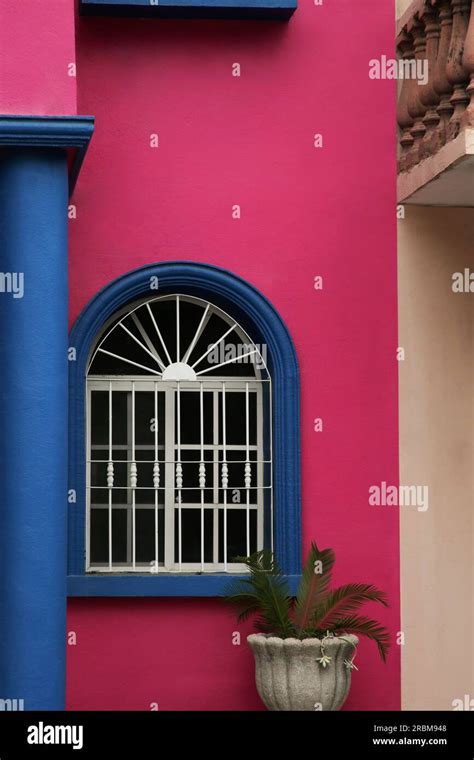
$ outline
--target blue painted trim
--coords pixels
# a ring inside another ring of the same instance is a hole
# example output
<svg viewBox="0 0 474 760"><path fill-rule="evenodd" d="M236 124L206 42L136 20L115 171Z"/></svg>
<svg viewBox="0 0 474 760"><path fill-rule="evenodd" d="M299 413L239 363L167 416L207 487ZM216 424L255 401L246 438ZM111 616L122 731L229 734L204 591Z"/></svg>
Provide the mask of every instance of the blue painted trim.
<svg viewBox="0 0 474 760"><path fill-rule="evenodd" d="M297 0L159 0L158 5L151 5L150 0L80 0L80 15L139 17L143 18L184 17L251 19L276 20L288 20L297 8Z"/></svg>
<svg viewBox="0 0 474 760"><path fill-rule="evenodd" d="M113 281L95 296L77 319L70 336L70 347L76 348L76 361L69 362L70 378L70 450L69 489L76 489L77 502L69 506L69 575L84 576L85 552L85 378L89 354L104 323L123 306L150 294L150 277L158 277L160 294L178 292L207 299L229 313L256 342L267 344L269 370L272 378L273 417L274 497L274 533L275 549L284 573L291 576L301 574L301 517L299 372L295 348L284 322L267 298L253 286L231 272L211 265L182 261L154 264L132 271ZM121 584L143 582L147 588L158 589L161 596L167 580L174 584L178 583L169 576L153 577L143 576L128 581L124 576L112 579ZM107 587L107 578L88 575L80 583L90 585L92 595ZM212 576L202 576L198 582L203 596L205 587L215 588ZM69 592L74 594L78 587L76 581L69 585Z"/></svg>
<svg viewBox="0 0 474 760"><path fill-rule="evenodd" d="M94 130L94 116L34 116L0 115L0 146L27 148L64 149L70 154L69 189L69 194L72 194Z"/></svg>
<svg viewBox="0 0 474 760"><path fill-rule="evenodd" d="M98 576L90 575L68 576L68 596L93 597L97 596L120 597L124 596L187 597L213 597L225 594L232 580L242 579L242 575L209 575L182 574L171 576L136 576L132 575L118 576ZM295 595L301 576L297 575L286 576L291 593Z"/></svg>
<svg viewBox="0 0 474 760"><path fill-rule="evenodd" d="M23 275L24 289L22 297L15 298L9 291L0 294L0 479L0 698L23 698L25 710L64 710L66 633L67 441L68 369L67 365L68 269L67 231L68 176L65 152L33 148L2 150L0 180L0 270Z"/></svg>

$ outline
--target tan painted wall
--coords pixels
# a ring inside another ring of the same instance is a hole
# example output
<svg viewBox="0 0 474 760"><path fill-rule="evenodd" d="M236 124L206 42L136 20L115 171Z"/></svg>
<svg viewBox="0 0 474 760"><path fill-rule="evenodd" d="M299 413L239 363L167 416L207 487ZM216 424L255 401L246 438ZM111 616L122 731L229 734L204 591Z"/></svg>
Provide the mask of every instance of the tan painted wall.
<svg viewBox="0 0 474 760"><path fill-rule="evenodd" d="M412 1L413 0L396 0L396 12L397 20L408 7Z"/></svg>
<svg viewBox="0 0 474 760"><path fill-rule="evenodd" d="M474 272L474 210L405 206L406 218L399 221L399 343L406 351L405 361L400 363L400 480L403 485L429 485L429 510L420 513L413 507L401 507L401 585L402 629L406 637L402 652L402 709L452 709L452 702L468 694L474 699L474 636L473 615L474 593L474 558L473 527L474 502L473 335L474 293L456 294L452 292L452 274L467 267Z"/></svg>

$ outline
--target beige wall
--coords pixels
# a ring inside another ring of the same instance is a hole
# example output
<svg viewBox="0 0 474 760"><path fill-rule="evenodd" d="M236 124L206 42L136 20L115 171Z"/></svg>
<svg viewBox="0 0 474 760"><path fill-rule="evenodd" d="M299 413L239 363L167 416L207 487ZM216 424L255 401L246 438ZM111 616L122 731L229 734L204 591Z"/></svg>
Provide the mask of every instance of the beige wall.
<svg viewBox="0 0 474 760"><path fill-rule="evenodd" d="M452 274L467 267L474 271L474 210L405 206L406 218L399 221L399 345L406 349L405 361L400 363L400 482L404 485L427 485L429 489L429 510L420 513L413 507L401 507L401 584L402 630L407 638L402 650L402 709L452 709L452 702L468 693L474 699L474 629L473 625L474 577L473 515L474 511L473 326L474 293L458 294L452 292Z"/></svg>
<svg viewBox="0 0 474 760"><path fill-rule="evenodd" d="M408 6L410 4L411 0L396 0L396 10L397 18L401 17L400 16Z"/></svg>
<svg viewBox="0 0 474 760"><path fill-rule="evenodd" d="M397 20L408 7L411 4L412 0L396 0L396 12Z"/></svg>

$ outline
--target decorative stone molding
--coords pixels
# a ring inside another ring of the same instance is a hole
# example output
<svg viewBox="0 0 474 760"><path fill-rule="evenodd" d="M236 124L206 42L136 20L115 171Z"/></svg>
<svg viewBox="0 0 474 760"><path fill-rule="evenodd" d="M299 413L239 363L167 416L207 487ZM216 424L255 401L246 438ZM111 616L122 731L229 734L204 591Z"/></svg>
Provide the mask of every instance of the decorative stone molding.
<svg viewBox="0 0 474 760"><path fill-rule="evenodd" d="M451 100L454 110L449 122L447 132L448 139L454 139L459 133L461 119L469 101L466 89L468 82L468 73L463 64L463 56L470 14L471 0L452 0L453 26L447 65L447 78L453 86L453 93Z"/></svg>
<svg viewBox="0 0 474 760"><path fill-rule="evenodd" d="M442 0L439 8L440 30L440 38L433 82L434 88L440 99L437 109L440 119L437 131L437 144L430 144L433 153L445 144L447 137L447 126L454 109L450 101L453 90L452 86L447 76L447 64L452 32L452 12L450 0Z"/></svg>
<svg viewBox="0 0 474 760"><path fill-rule="evenodd" d="M464 69L469 75L470 81L466 91L470 99L469 105L461 118L461 127L469 126L474 128L474 0L471 1L471 13L467 32L462 61Z"/></svg>
<svg viewBox="0 0 474 760"><path fill-rule="evenodd" d="M417 80L412 78L407 103L408 112L415 122L411 130L414 142L407 155L406 162L406 168L416 165L420 159L419 153L421 141L425 134L426 128L423 121L427 108L420 99L421 93L421 88ZM425 26L422 20L417 15L409 26L407 31L412 34L414 41L415 60L422 62L426 59L426 45Z"/></svg>
<svg viewBox="0 0 474 760"><path fill-rule="evenodd" d="M399 173L411 171L422 162L435 156L449 142L456 139L461 130L474 127L474 0L414 0L399 20L397 32L397 51L404 64L400 69L405 77L400 88L397 112L397 120L400 130L400 154L398 164Z"/></svg>
<svg viewBox="0 0 474 760"><path fill-rule="evenodd" d="M411 81L405 78L402 83L400 94L397 107L397 119L401 134L400 140L401 152L399 160L399 167L401 171L405 168L407 153L413 145L414 139L411 133L414 121L408 111L408 100ZM402 30L397 42L397 47L400 57L404 61L408 61L412 60L414 55L413 38L406 30Z"/></svg>
<svg viewBox="0 0 474 760"><path fill-rule="evenodd" d="M427 109L423 121L426 131L420 145L419 158L422 159L431 154L437 143L437 128L441 119L437 111L440 100L439 96L434 87L434 77L440 38L440 22L437 4L437 0L431 0L431 4L423 10L423 20L425 25L426 43L426 53L428 64L428 83L420 87L420 100Z"/></svg>

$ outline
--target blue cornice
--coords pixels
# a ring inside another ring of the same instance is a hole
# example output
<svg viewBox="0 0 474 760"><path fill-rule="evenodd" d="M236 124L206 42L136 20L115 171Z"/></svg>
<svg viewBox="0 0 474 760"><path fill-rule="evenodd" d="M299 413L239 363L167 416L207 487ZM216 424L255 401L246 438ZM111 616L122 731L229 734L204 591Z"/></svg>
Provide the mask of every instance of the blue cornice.
<svg viewBox="0 0 474 760"><path fill-rule="evenodd" d="M159 0L155 5L149 0L80 0L80 15L133 17L150 18L211 18L246 19L279 20L288 20L297 8L297 0Z"/></svg>
<svg viewBox="0 0 474 760"><path fill-rule="evenodd" d="M64 149L70 154L69 188L72 195L94 128L94 116L56 116L0 115L0 147Z"/></svg>

